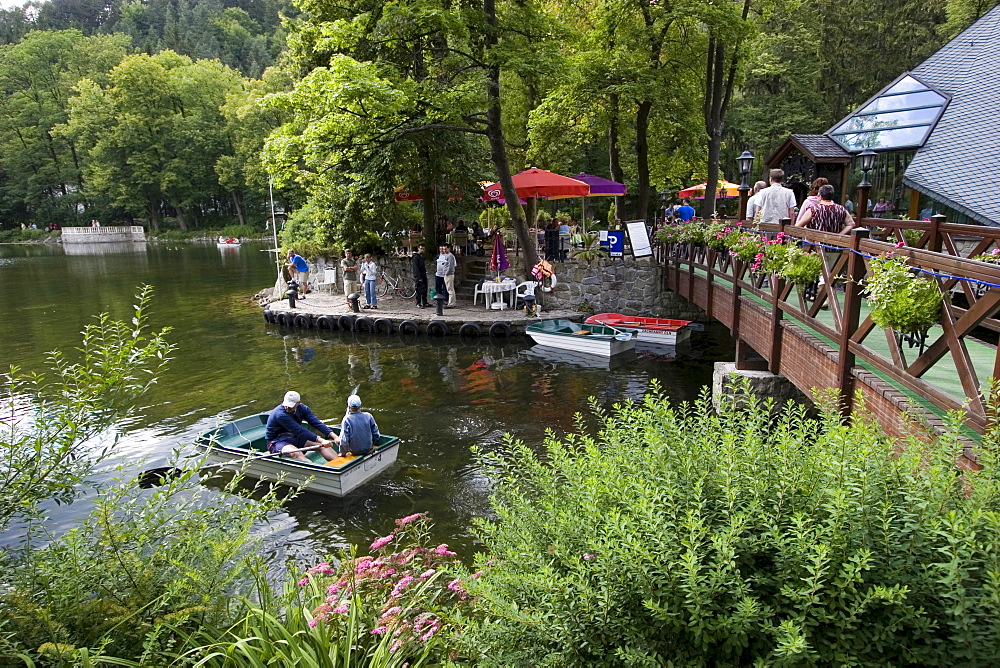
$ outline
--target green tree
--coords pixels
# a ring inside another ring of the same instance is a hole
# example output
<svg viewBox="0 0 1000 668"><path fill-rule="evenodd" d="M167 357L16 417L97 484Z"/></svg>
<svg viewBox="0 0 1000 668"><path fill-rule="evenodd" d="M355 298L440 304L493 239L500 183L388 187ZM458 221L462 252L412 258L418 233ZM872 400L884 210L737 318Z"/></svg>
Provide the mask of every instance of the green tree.
<svg viewBox="0 0 1000 668"><path fill-rule="evenodd" d="M175 209L180 227L185 230L187 215L199 204L207 203L218 190L218 178L215 169L221 155L231 147L221 109L229 93L240 89L243 83L238 74L216 61L194 61L169 50L153 56L137 55L128 57L110 73L110 83L105 88L88 79L80 83L78 96L72 100L70 119L62 132L87 147L87 192L105 197L113 205L136 215L145 215L153 229L158 229L160 206L165 203Z"/></svg>
<svg viewBox="0 0 1000 668"><path fill-rule="evenodd" d="M43 223L58 222L62 224L75 218L78 205L86 207L89 203L84 196L83 157L79 146L73 138L60 135L55 129L67 120L74 86L84 78L102 82L107 80L107 73L124 58L128 41L120 36L84 37L78 30L52 32L34 31L21 42L0 47L0 81L4 94L0 100L0 160L6 177L0 189L0 204L6 212L22 211L25 216Z"/></svg>

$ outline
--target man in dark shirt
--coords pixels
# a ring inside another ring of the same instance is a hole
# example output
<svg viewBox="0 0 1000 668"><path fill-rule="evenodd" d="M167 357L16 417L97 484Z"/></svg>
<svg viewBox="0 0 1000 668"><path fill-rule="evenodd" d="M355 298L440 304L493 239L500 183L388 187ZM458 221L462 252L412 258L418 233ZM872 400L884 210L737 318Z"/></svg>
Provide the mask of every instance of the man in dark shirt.
<svg viewBox="0 0 1000 668"><path fill-rule="evenodd" d="M307 406L301 403L299 392L289 391L285 394L283 402L271 411L266 425L265 434L269 451L273 453L283 453L297 459L308 461L301 448L318 449L325 459L330 460L334 459L339 455L330 447L334 440L334 432L315 416ZM309 430L302 426L302 421L307 423L322 434L326 434L326 439L317 436Z"/></svg>
<svg viewBox="0 0 1000 668"><path fill-rule="evenodd" d="M411 258L411 264L412 272L416 285L416 305L421 308L428 306L427 297L428 283L424 253L425 251L425 246L421 244Z"/></svg>

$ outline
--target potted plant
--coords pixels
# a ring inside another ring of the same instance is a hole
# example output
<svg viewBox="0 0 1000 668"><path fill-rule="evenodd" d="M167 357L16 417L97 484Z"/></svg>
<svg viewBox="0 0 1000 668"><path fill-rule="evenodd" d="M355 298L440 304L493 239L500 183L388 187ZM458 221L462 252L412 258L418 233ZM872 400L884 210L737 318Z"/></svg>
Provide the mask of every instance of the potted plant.
<svg viewBox="0 0 1000 668"><path fill-rule="evenodd" d="M872 260L866 280L865 294L869 299L872 320L880 327L893 329L898 335L923 338L930 327L939 322L943 296L935 282L915 275L904 258L898 256L891 250Z"/></svg>

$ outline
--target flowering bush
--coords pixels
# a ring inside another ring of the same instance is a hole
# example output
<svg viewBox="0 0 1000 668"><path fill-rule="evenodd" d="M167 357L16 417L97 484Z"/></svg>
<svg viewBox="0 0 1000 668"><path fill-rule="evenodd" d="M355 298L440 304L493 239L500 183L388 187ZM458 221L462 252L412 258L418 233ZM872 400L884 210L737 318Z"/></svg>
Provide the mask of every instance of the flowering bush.
<svg viewBox="0 0 1000 668"><path fill-rule="evenodd" d="M735 232L730 232L724 239L731 255L738 258L744 262L757 265L757 270L760 271L766 244L765 238L759 233L739 230Z"/></svg>
<svg viewBox="0 0 1000 668"><path fill-rule="evenodd" d="M424 514L420 513L396 520L396 529L371 543L372 555L347 554L335 567L326 561L308 569L301 579L288 581L282 600L252 609L240 623L220 633L204 632L193 639L206 643L187 652L188 657L202 658L199 665L237 668L252 665L309 665L333 668L356 666L415 667L427 662L441 663L449 652L453 616L470 600L460 576L466 572L448 546L424 547L430 526Z"/></svg>
<svg viewBox="0 0 1000 668"><path fill-rule="evenodd" d="M935 282L915 275L904 258L898 256L891 250L872 260L866 280L865 294L869 299L872 320L880 327L889 328L902 335L918 335L926 333L929 328L939 322L943 296Z"/></svg>
<svg viewBox="0 0 1000 668"><path fill-rule="evenodd" d="M309 569L299 583L301 587L314 582L322 585L326 596L313 610L312 625L323 624L338 629L350 616L353 608L359 608L369 635L390 638L389 652L393 654L405 647L408 654L425 652L427 644L447 625L445 614L451 609L468 599L459 575L464 572L454 553L444 543L433 548L420 546L427 539L429 524L424 514L420 513L396 520L397 527L389 534L374 541L369 548L376 554L345 559L336 571L324 563Z"/></svg>
<svg viewBox="0 0 1000 668"><path fill-rule="evenodd" d="M975 256L970 259L972 259L993 264L1000 264L1000 248L994 248L992 251Z"/></svg>

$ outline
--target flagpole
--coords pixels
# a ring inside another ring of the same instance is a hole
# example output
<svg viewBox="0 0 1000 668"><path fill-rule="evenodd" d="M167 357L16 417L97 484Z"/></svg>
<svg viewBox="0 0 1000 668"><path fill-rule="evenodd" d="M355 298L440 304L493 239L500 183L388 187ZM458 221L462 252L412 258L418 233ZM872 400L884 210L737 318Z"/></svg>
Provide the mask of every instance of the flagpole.
<svg viewBox="0 0 1000 668"><path fill-rule="evenodd" d="M278 280L280 281L282 277L281 272L281 262L278 244L276 227L275 210L273 196L273 187L271 175L269 173L269 190L271 214L271 221L273 236L277 275Z"/></svg>

